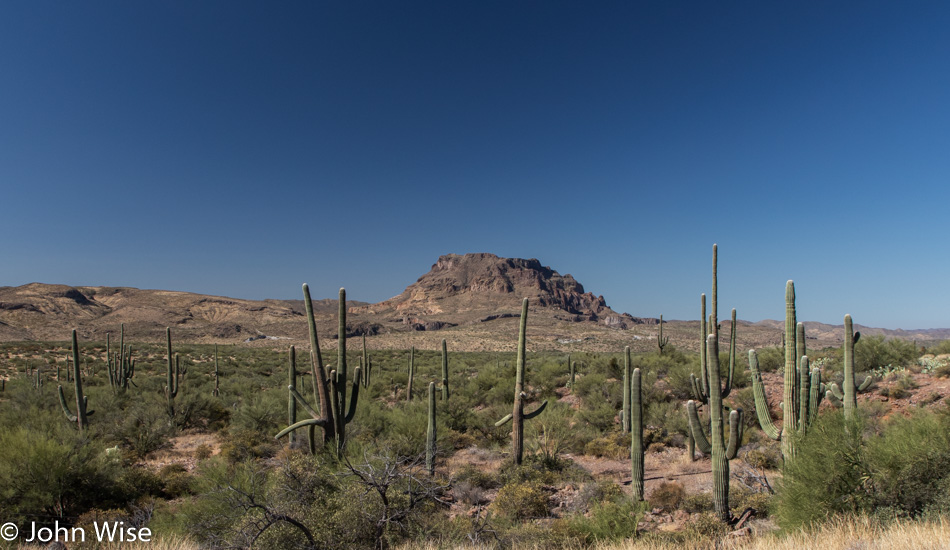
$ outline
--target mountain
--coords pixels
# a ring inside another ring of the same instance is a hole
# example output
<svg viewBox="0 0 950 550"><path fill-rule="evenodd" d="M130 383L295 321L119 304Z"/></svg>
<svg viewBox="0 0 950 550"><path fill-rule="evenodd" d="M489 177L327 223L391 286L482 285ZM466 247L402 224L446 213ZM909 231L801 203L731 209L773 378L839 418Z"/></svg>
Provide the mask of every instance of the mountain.
<svg viewBox="0 0 950 550"><path fill-rule="evenodd" d="M350 309L355 313L381 316L391 321L400 322L419 330L494 320L502 316L520 315L521 300L528 297L531 307L545 308L557 319L572 322L592 322L615 328L628 328L637 324L656 323L656 319L641 319L618 313L608 307L603 297L585 291L582 285L569 274L563 275L533 259L503 258L487 253L461 255L451 254L441 256L430 270L398 296L376 304Z"/></svg>
<svg viewBox="0 0 950 550"><path fill-rule="evenodd" d="M515 349L522 298L529 298L529 350L534 351L619 351L628 345L635 351L654 350L658 319L636 317L610 309L603 297L586 291L580 282L533 259L503 258L487 253L441 256L429 271L395 297L373 304L348 300L347 336L366 336L370 349L438 349L444 337L452 349L462 351L501 351ZM17 287L0 287L0 341L67 341L70 330L77 327L81 340L104 342L107 333L116 334L123 323L132 341L162 342L166 326L171 328L177 342L236 344L282 348L292 345L306 346L309 340L303 300L248 300L183 292L122 287L69 286L33 283ZM753 323L740 321L737 336L739 349L781 345L784 321L764 321ZM322 345L334 347L338 329L336 299L314 300L315 316ZM698 321L665 321L664 332L679 349L697 351L700 344ZM843 327L809 322L805 323L810 349L841 345ZM865 335L881 334L926 343L950 338L950 330L896 331L859 327ZM722 321L723 332L728 332L728 321Z"/></svg>

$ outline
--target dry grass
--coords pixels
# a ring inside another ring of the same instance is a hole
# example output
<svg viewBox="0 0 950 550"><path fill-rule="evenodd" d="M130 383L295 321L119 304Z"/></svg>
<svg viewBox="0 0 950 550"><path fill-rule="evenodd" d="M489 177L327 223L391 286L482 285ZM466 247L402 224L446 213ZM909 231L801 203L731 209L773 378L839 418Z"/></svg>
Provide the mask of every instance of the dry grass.
<svg viewBox="0 0 950 550"><path fill-rule="evenodd" d="M866 518L851 518L832 521L816 529L787 535L771 534L759 537L727 537L717 545L711 540L674 543L633 539L618 543L606 543L593 546L591 550L706 550L712 548L725 548L747 550L796 550L818 548L825 550L950 550L950 518L934 522L923 522L905 521L882 526ZM478 550L487 550L495 547L464 545L454 547L440 546L435 543L428 543L424 545L403 545L399 550L444 550L451 548ZM514 547L523 550L542 550L543 546L532 545Z"/></svg>
<svg viewBox="0 0 950 550"><path fill-rule="evenodd" d="M123 542L101 543L92 542L88 540L84 543L69 543L67 547L71 550L76 549L83 550L87 549L106 550L199 550L199 545L185 538L172 536L168 537L154 537L148 542ZM34 545L22 545L17 547L22 550L41 550L47 548L47 545L36 546ZM94 535L91 537L86 537L94 539Z"/></svg>

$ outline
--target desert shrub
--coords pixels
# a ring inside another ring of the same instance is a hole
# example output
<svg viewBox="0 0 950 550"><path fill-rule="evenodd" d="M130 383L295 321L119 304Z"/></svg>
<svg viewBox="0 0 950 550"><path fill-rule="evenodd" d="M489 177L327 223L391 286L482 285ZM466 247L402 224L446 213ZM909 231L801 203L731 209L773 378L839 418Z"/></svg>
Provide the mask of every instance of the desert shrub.
<svg viewBox="0 0 950 550"><path fill-rule="evenodd" d="M785 361L784 350L780 347L768 347L755 350L759 363L759 368L761 372L774 372L784 367ZM742 359L736 359L742 363L747 363L747 356Z"/></svg>
<svg viewBox="0 0 950 550"><path fill-rule="evenodd" d="M775 512L780 525L789 528L813 525L833 515L843 513L854 513L867 508L869 501L863 485L871 475L862 438L865 423L859 415L855 421L845 421L842 411L834 411L829 414L820 415L809 429L808 434L797 443L797 453L794 459L786 463Z"/></svg>
<svg viewBox="0 0 950 550"><path fill-rule="evenodd" d="M655 508L659 508L666 512L670 512L679 509L686 495L685 489L681 483L673 481L663 481L650 495L648 499L651 506Z"/></svg>
<svg viewBox="0 0 950 550"><path fill-rule="evenodd" d="M685 409L680 401L647 401L644 416L644 425L649 426L661 427L667 432L671 434L676 433L683 434L687 433L688 419Z"/></svg>
<svg viewBox="0 0 950 550"><path fill-rule="evenodd" d="M277 442L272 438L262 438L259 433L248 429L232 428L223 439L220 453L229 463L235 463L254 458L268 458L274 456L278 449Z"/></svg>
<svg viewBox="0 0 950 550"><path fill-rule="evenodd" d="M950 473L950 423L947 418L925 411L917 411L912 418L897 417L887 424L880 436L870 438L868 442L868 460L873 473L870 484L871 496L876 507L888 507L897 511L897 515L915 517L920 515L935 499L940 487L947 483Z"/></svg>
<svg viewBox="0 0 950 550"><path fill-rule="evenodd" d="M213 450L211 446L207 444L202 443L197 446L194 451L193 455L196 460L204 460L212 456Z"/></svg>
<svg viewBox="0 0 950 550"><path fill-rule="evenodd" d="M619 460L629 457L630 449L630 435L616 432L591 440L585 447L584 451L586 455L611 458Z"/></svg>
<svg viewBox="0 0 950 550"><path fill-rule="evenodd" d="M688 513L699 513L713 511L713 503L712 496L710 493L701 492L697 493L687 493L680 504L681 509Z"/></svg>
<svg viewBox="0 0 950 550"><path fill-rule="evenodd" d="M727 524L722 521L712 512L706 512L700 514L698 518L691 522L687 527L687 536L692 533L696 537L702 539L719 539L727 534L730 528Z"/></svg>
<svg viewBox="0 0 950 550"><path fill-rule="evenodd" d="M862 336L855 346L855 369L859 371L871 370L890 365L894 367L905 367L916 363L918 354L914 345L910 342L898 339L886 339L882 336Z"/></svg>
<svg viewBox="0 0 950 550"><path fill-rule="evenodd" d="M173 463L163 466L158 474L163 483L163 490L167 498L177 498L183 495L190 493L190 488L192 481L192 477L183 465L178 463Z"/></svg>
<svg viewBox="0 0 950 550"><path fill-rule="evenodd" d="M469 464L462 467L457 473L455 479L456 483L466 483L474 487L485 490L497 489L501 487L503 483L497 474L490 472L483 472L473 465Z"/></svg>
<svg viewBox="0 0 950 550"><path fill-rule="evenodd" d="M623 490L615 483L608 481L598 481L583 484L571 504L571 511L584 513L590 509L595 503L617 499L623 496Z"/></svg>
<svg viewBox="0 0 950 550"><path fill-rule="evenodd" d="M739 452L741 458L751 467L758 470L776 470L780 468L782 464L782 457L780 449L777 445L757 444Z"/></svg>
<svg viewBox="0 0 950 550"><path fill-rule="evenodd" d="M528 483L510 483L501 488L491 506L497 513L512 519L524 519L548 516L548 496L537 483Z"/></svg>
<svg viewBox="0 0 950 550"><path fill-rule="evenodd" d="M576 416L579 421L599 432L603 432L609 430L615 425L618 414L618 410L608 402L602 400L585 401L585 406L576 412Z"/></svg>
<svg viewBox="0 0 950 550"><path fill-rule="evenodd" d="M755 491L743 485L735 484L730 484L730 491L729 495L730 503L730 507L734 515L738 516L748 508L753 508L756 512L758 517L768 517L770 509L771 501L773 496L765 491Z"/></svg>
<svg viewBox="0 0 950 550"><path fill-rule="evenodd" d="M130 407L122 417L116 419L117 423L108 426L106 437L128 449L132 456L139 458L143 458L149 453L170 445L170 438L176 433L176 429L169 423L167 412L164 406L152 400L138 407Z"/></svg>
<svg viewBox="0 0 950 550"><path fill-rule="evenodd" d="M603 541L626 539L636 536L637 526L646 509L645 503L639 502L624 498L617 498L594 504L587 515L575 515L570 522L570 529L577 538L588 544Z"/></svg>

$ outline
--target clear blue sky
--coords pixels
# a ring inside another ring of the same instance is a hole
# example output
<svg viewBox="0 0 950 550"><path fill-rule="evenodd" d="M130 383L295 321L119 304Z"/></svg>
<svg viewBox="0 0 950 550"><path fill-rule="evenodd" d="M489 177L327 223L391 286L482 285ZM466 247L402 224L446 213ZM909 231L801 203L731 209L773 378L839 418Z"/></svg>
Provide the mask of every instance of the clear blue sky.
<svg viewBox="0 0 950 550"><path fill-rule="evenodd" d="M800 319L837 323L849 312L857 323L894 328L950 327L950 253L950 4L943 2L776 3L772 2L292 2L71 2L0 2L0 181L3 191L0 285L37 282L171 289L249 298L299 298L301 282L309 282L316 296L331 297L344 285L352 299L377 301L396 295L446 253L489 252L508 257L532 257L578 280L620 312L671 319L698 319L700 293L708 291L711 244L720 245L720 308L750 320L783 317L785 280L796 280Z"/></svg>

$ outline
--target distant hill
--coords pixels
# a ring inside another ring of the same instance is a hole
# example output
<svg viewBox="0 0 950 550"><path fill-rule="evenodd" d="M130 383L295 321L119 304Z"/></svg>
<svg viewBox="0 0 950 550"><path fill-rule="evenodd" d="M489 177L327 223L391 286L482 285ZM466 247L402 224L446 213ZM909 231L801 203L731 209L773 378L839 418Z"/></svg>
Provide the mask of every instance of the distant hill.
<svg viewBox="0 0 950 550"><path fill-rule="evenodd" d="M619 351L628 345L637 351L654 349L658 319L615 312L603 297L589 292L569 274L563 275L533 259L503 258L489 253L441 256L431 269L397 296L376 304L348 301L347 335L351 337L365 335L370 348L406 348L437 349L444 337L454 350L495 351L514 349L521 299L529 298L529 350ZM65 341L72 328L77 328L82 340L103 341L107 333L116 333L122 323L132 341L161 341L168 326L178 342L231 343L268 347L307 346L308 336L303 300L247 300L182 292L118 287L80 287L34 283L17 287L0 287L0 341L38 340ZM740 349L781 345L783 320L752 323L740 321L737 335ZM671 344L682 349L699 350L699 321L666 321L663 333L671 337ZM319 336L328 348L337 336L337 303L334 298L314 301ZM950 338L950 329L892 330L855 326L866 335L880 334L924 343ZM841 346L843 327L811 322L805 322L810 347ZM728 321L722 321L723 334L728 334Z"/></svg>

